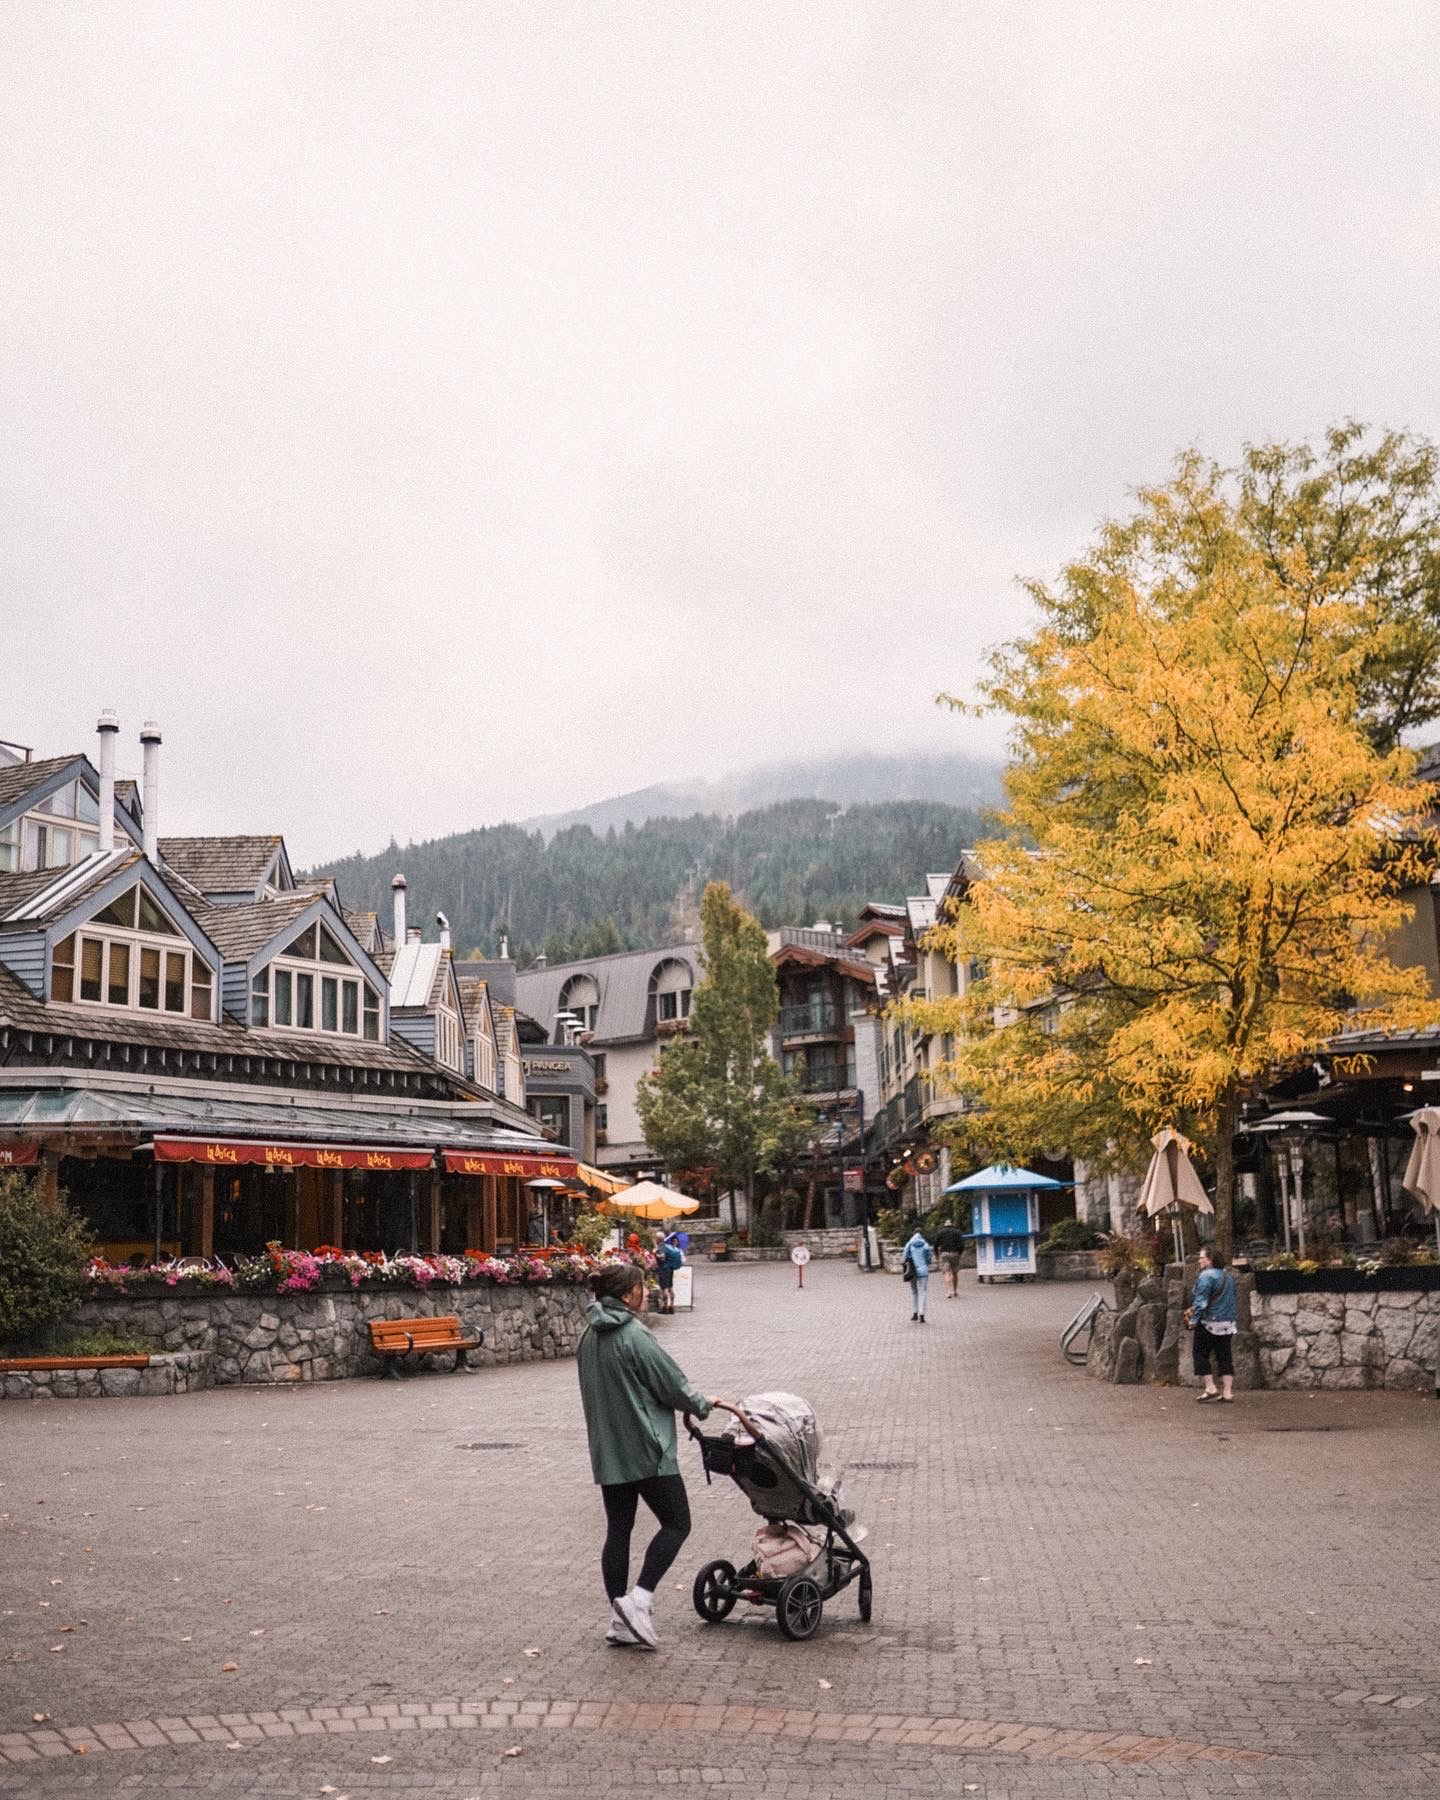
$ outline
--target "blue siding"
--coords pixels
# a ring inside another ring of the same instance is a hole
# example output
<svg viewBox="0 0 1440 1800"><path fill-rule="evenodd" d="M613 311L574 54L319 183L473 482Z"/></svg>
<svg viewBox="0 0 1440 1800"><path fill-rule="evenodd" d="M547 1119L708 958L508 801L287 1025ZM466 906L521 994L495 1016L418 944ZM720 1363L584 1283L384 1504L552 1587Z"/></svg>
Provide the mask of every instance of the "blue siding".
<svg viewBox="0 0 1440 1800"><path fill-rule="evenodd" d="M0 961L39 999L45 999L45 937L42 930L32 932L7 934L0 938Z"/></svg>
<svg viewBox="0 0 1440 1800"><path fill-rule="evenodd" d="M400 1037L427 1056L434 1057L436 1045L436 1021L431 1013L393 1013L390 1022L392 1035Z"/></svg>
<svg viewBox="0 0 1440 1800"><path fill-rule="evenodd" d="M226 964L221 985L221 1004L223 1010L243 1020L248 1025L249 978L247 964Z"/></svg>

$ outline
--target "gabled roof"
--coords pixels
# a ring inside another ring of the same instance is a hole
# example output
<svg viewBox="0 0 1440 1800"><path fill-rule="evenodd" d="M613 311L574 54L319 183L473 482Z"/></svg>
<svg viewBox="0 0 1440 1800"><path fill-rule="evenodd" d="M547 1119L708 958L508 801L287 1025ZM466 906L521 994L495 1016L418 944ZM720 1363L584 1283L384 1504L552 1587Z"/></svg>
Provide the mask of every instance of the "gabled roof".
<svg viewBox="0 0 1440 1800"><path fill-rule="evenodd" d="M59 913L65 912L95 889L104 885L120 872L143 861L142 854L128 845L110 852L95 852L68 867L0 877L0 882L15 884L13 888L0 888L0 918L4 925L33 928Z"/></svg>
<svg viewBox="0 0 1440 1800"><path fill-rule="evenodd" d="M283 858L283 839L279 834L161 838L158 843L162 861L204 894L249 892L259 897L278 852Z"/></svg>
<svg viewBox="0 0 1440 1800"><path fill-rule="evenodd" d="M483 1020L488 1019L492 1037L495 1030L495 1012L489 997L489 984L483 977L460 973L460 965L456 965L457 986L459 991L467 1035L473 1036Z"/></svg>
<svg viewBox="0 0 1440 1800"><path fill-rule="evenodd" d="M190 909L195 920L231 963L246 961L315 904L318 896L308 893L291 893L235 905L198 904Z"/></svg>
<svg viewBox="0 0 1440 1800"><path fill-rule="evenodd" d="M75 753L64 756L0 765L0 809L4 809L16 802L22 801L31 791L47 784L51 778L61 776L67 773L78 774L88 767L88 760L83 754Z"/></svg>
<svg viewBox="0 0 1440 1800"><path fill-rule="evenodd" d="M356 911L341 905L340 910L345 922L363 949L374 958L387 950L388 939L376 912Z"/></svg>

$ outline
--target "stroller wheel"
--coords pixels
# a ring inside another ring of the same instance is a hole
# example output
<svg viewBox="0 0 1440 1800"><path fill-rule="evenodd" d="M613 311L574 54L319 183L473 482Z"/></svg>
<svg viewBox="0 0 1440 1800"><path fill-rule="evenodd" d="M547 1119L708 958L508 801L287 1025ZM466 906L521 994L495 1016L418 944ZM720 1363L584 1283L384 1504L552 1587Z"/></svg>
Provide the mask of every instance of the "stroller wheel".
<svg viewBox="0 0 1440 1800"><path fill-rule="evenodd" d="M736 1576L735 1566L727 1560L717 1559L704 1566L696 1576L692 1591L693 1602L700 1617L708 1622L720 1622L727 1618L737 1603L733 1592L728 1591Z"/></svg>
<svg viewBox="0 0 1440 1800"><path fill-rule="evenodd" d="M813 1635L821 1620L823 1604L820 1588L812 1578L804 1574L797 1574L786 1580L779 1591L776 1605L777 1623L782 1634L792 1641L804 1641Z"/></svg>
<svg viewBox="0 0 1440 1800"><path fill-rule="evenodd" d="M861 1621L867 1623L871 1620L873 1601L873 1586L870 1570L864 1569L858 1577L858 1606Z"/></svg>

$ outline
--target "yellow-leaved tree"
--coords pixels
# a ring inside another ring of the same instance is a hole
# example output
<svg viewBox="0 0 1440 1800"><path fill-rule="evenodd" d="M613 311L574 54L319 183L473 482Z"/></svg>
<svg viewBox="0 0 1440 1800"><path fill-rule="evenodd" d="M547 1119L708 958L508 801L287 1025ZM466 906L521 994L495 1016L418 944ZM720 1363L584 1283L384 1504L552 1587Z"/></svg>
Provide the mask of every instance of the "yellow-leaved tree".
<svg viewBox="0 0 1440 1800"><path fill-rule="evenodd" d="M1440 1022L1423 973L1391 962L1385 940L1408 914L1400 894L1432 867L1423 826L1435 794L1414 780L1415 761L1380 715L1416 631L1414 612L1390 608L1363 547L1325 567L1297 530L1282 540L1256 530L1252 500L1199 457L1186 457L1170 485L1141 493L1134 517L1109 526L1055 588L1033 587L1038 627L992 654L984 698L1013 724L1009 803L994 840L977 847L978 874L963 905L934 929L937 943L976 976L964 996L915 1008L927 1028L957 1035L948 1077L978 1104L968 1131L977 1150L1016 1162L1061 1147L1097 1166L1143 1170L1153 1130L1174 1122L1208 1151L1215 1171L1217 1237L1230 1249L1234 1190L1233 1139L1245 1097L1363 1015L1371 1027Z"/></svg>

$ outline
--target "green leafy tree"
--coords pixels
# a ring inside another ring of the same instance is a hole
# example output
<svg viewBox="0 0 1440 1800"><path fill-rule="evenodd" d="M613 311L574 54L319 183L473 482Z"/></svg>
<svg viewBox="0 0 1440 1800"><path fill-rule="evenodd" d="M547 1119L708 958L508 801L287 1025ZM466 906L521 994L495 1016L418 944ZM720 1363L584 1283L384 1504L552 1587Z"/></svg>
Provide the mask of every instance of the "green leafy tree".
<svg viewBox="0 0 1440 1800"><path fill-rule="evenodd" d="M700 904L705 974L694 996L689 1033L665 1049L657 1070L640 1082L636 1103L647 1142L671 1171L709 1165L731 1196L731 1228L738 1225L734 1195L740 1189L753 1204L757 1177L774 1166L786 1150L795 1117L795 1097L769 1050L769 1035L778 1007L778 990L764 930L756 918L732 900L728 887L717 882L707 886Z"/></svg>
<svg viewBox="0 0 1440 1800"><path fill-rule="evenodd" d="M86 1224L59 1198L47 1199L38 1180L10 1171L0 1173L0 1343L23 1343L41 1335L74 1308L84 1297L83 1267L94 1249Z"/></svg>

